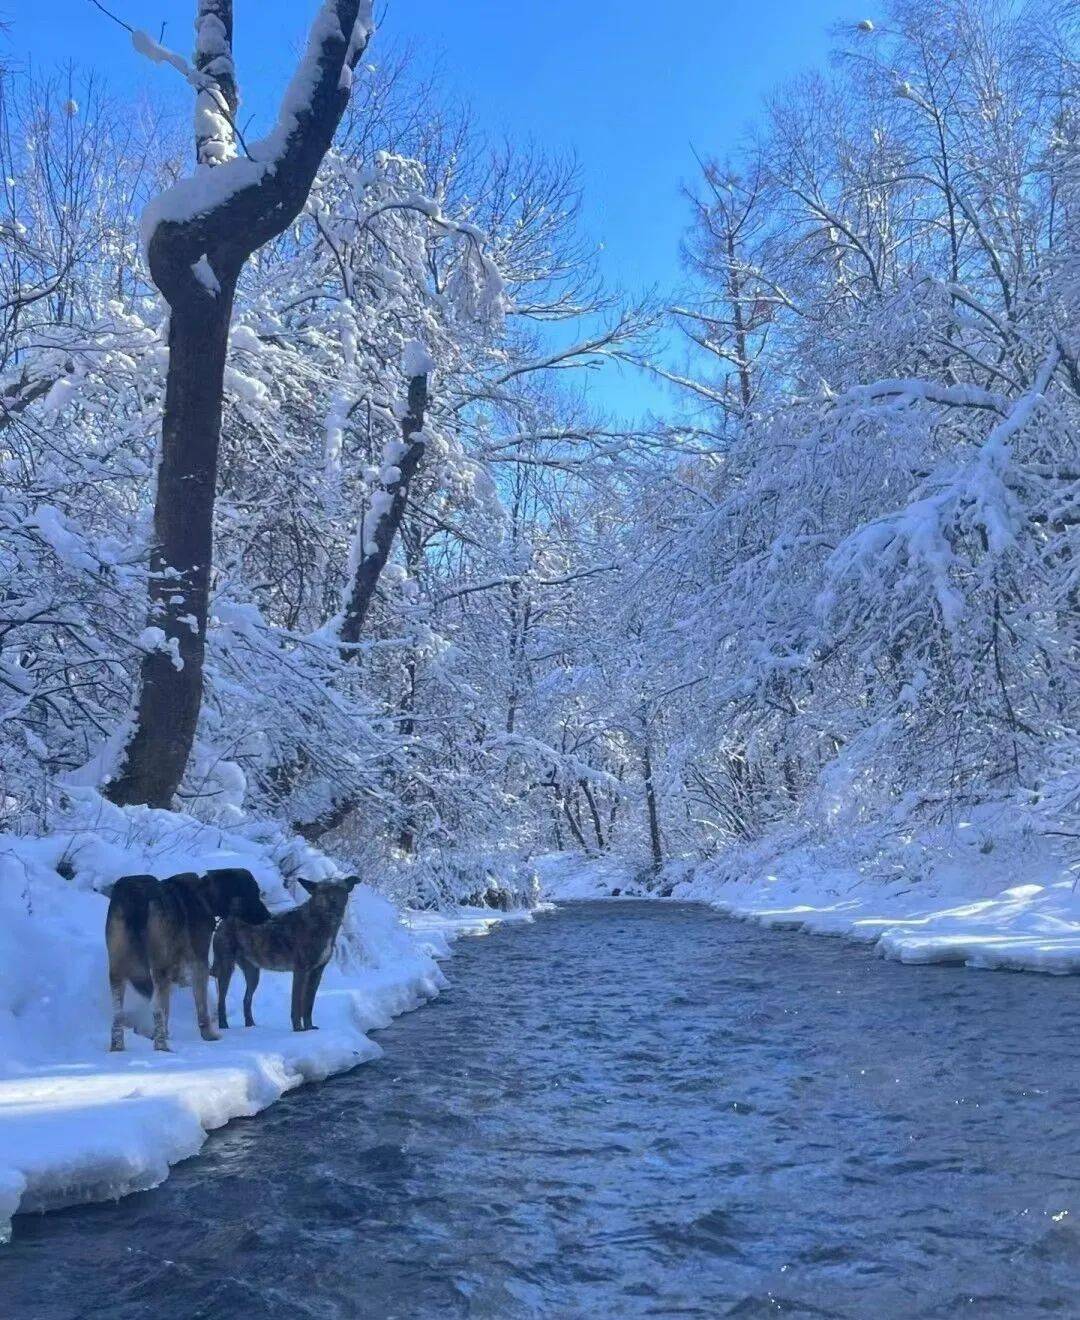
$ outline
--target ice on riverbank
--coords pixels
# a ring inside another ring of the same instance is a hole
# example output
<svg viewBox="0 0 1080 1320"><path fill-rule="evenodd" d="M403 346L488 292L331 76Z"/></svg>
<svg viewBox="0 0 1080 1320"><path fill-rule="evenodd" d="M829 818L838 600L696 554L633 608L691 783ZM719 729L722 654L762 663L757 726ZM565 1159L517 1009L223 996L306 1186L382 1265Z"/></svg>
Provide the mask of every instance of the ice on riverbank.
<svg viewBox="0 0 1080 1320"><path fill-rule="evenodd" d="M764 925L846 937L875 945L881 955L909 963L954 962L977 968L995 968L1061 974L1080 972L1080 894L1071 862L1048 838L985 819L895 840L887 846L867 832L841 843L813 843L789 838L739 847L704 863L675 862L652 880L606 858L600 863L563 854L537 860L545 896L556 901L607 896L616 888L622 896L659 897L704 902L732 916Z"/></svg>
<svg viewBox="0 0 1080 1320"><path fill-rule="evenodd" d="M305 1081L320 1079L378 1056L382 1050L366 1034L433 997L447 984L438 964L459 934L482 934L504 915L488 910L447 915L401 913L368 885L355 889L335 959L323 980L315 1015L320 1031L295 1035L289 1027L289 976L264 974L255 1003L256 1028L233 1027L220 1042L202 1042L196 1030L190 989L175 993L172 1009L173 1054L154 1053L149 1040L130 1031L125 1054L107 1054L110 1015L103 934L107 900L99 889L126 872L171 873L227 865L245 866L256 875L272 908L295 901L281 875L320 879L333 872L333 862L272 825L256 825L224 831L172 813L117 809L89 796L63 828L40 840L0 835L0 1241L14 1213L118 1196L162 1182L171 1165L198 1152L210 1129L257 1112ZM230 1021L241 1022L242 977L230 992ZM128 1006L146 1015L146 1005L129 989Z"/></svg>

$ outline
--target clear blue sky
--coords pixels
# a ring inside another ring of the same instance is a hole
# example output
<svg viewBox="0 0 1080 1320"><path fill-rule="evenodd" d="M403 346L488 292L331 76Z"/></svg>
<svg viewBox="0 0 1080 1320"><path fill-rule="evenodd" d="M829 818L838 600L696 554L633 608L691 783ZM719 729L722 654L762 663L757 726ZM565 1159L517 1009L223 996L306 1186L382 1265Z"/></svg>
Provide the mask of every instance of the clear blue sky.
<svg viewBox="0 0 1080 1320"><path fill-rule="evenodd" d="M376 6L383 19L372 57L378 59L378 42L410 45L423 60L437 62L448 90L470 105L478 128L575 152L581 164L587 229L603 247L602 266L608 280L630 291L679 283L678 242L688 214L679 186L694 175L691 141L703 155L721 155L737 145L767 92L795 73L825 63L830 47L829 28L839 20L856 21L877 6L855 0L716 0L394 0ZM98 69L112 81L134 78L179 102L186 90L172 71L151 66L133 53L124 33L84 0L0 0L0 15L13 20L8 43L20 58L30 56L41 71L69 60ZM258 124L272 113L274 96L287 77L317 0L236 0L236 42L242 93ZM164 20L167 44L189 52L193 0L104 0L114 13L156 35ZM611 406L629 415L663 400L656 387L632 377L611 374L597 393Z"/></svg>

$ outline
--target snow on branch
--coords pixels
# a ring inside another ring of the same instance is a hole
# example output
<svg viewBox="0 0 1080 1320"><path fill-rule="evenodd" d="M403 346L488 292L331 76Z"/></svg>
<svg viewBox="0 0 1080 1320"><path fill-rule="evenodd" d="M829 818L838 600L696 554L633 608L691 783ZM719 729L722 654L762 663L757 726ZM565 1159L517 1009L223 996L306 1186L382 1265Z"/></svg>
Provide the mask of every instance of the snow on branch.
<svg viewBox="0 0 1080 1320"><path fill-rule="evenodd" d="M142 216L142 237L154 277L165 292L182 287L183 276L204 253L226 245L228 261L238 267L247 254L282 231L302 208L318 167L328 148L348 100L352 68L364 52L373 30L369 0L324 0L310 30L307 48L281 102L276 126L265 138L250 145L247 158L220 159L221 152L210 153L218 163L200 163L192 176L181 180L152 200ZM170 63L204 91L209 76L192 72L186 62L142 33L132 36L138 49L156 61ZM207 50L209 68L227 55L221 32L215 27L205 39L216 35L219 50Z"/></svg>
<svg viewBox="0 0 1080 1320"><path fill-rule="evenodd" d="M952 633L964 613L964 599L952 581L959 540L965 532L978 531L990 556L1000 556L1014 544L1022 519L1016 496L1009 479L1011 439L1033 419L1061 357L1056 347L1045 359L1029 391L1015 401L968 461L939 470L926 485L926 492L904 508L860 527L836 548L825 567L829 586L818 601L824 614L836 606L837 592L846 579L864 583L880 597L883 584L893 572L908 576L913 568L922 572L929 583L946 629Z"/></svg>
<svg viewBox="0 0 1080 1320"><path fill-rule="evenodd" d="M911 403L922 402L955 407L969 407L993 411L1005 416L1009 413L1010 402L1006 396L990 392L970 384L945 385L914 378L908 379L882 380L848 389L834 401L837 407L860 407L885 399Z"/></svg>

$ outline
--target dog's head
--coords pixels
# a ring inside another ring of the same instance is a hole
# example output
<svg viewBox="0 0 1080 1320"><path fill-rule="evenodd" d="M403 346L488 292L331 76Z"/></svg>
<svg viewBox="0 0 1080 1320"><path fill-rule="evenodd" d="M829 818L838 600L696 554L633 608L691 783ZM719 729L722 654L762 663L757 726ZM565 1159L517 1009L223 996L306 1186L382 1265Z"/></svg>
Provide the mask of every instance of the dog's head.
<svg viewBox="0 0 1080 1320"><path fill-rule="evenodd" d="M352 876L341 880L312 882L298 877L298 882L311 896L311 901L324 906L339 916L343 914L350 895L354 887L360 883L360 877Z"/></svg>
<svg viewBox="0 0 1080 1320"><path fill-rule="evenodd" d="M238 868L223 868L209 871L202 878L203 889L207 903L215 915L224 918L232 915L249 924L260 924L268 920L271 915L262 900L257 882L249 871Z"/></svg>

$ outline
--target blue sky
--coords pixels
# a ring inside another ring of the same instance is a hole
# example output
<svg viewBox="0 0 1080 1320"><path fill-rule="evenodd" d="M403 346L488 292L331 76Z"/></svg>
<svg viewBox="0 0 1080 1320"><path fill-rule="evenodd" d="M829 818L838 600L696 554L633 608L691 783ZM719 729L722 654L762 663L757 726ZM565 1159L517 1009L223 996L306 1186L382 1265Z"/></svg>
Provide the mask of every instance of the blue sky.
<svg viewBox="0 0 1080 1320"><path fill-rule="evenodd" d="M830 0L408 0L376 6L383 20L372 58L378 59L378 43L409 44L425 62L437 62L447 89L470 106L479 129L575 152L581 164L586 226L592 239L603 244L602 266L608 280L631 291L674 288L680 279L678 245L688 212L679 187L695 173L691 144L703 155L721 155L737 146L767 93L785 78L825 62L831 47L829 28L839 20L857 21L869 6ZM133 78L180 102L186 89L172 71L151 66L134 55L124 33L85 0L0 0L0 15L13 20L8 42L20 59L30 55L40 71L70 60L97 68L115 82ZM300 45L316 0L236 0L237 56L246 107L264 124ZM167 44L189 51L193 0L104 0L114 13L156 35L164 20ZM659 389L628 374L600 381L599 397L628 416L663 402Z"/></svg>

